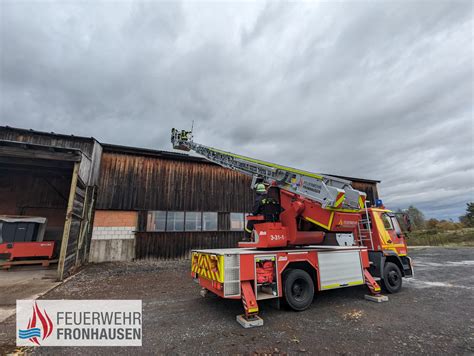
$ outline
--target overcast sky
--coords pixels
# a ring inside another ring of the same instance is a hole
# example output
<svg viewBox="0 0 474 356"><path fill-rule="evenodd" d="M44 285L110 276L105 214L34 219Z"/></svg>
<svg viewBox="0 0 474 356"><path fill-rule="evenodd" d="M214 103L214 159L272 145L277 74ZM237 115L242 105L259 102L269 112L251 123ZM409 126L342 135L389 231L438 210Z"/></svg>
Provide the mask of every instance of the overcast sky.
<svg viewBox="0 0 474 356"><path fill-rule="evenodd" d="M194 119L196 142L312 171L382 180L380 191L386 205L393 209L414 204L429 217L456 218L464 212L466 202L474 199L473 115L473 9L471 1L417 1L281 3L273 2L209 3L149 2L36 2L0 1L0 124L76 135L93 136L102 142L170 150L169 136L172 127L189 128Z"/></svg>

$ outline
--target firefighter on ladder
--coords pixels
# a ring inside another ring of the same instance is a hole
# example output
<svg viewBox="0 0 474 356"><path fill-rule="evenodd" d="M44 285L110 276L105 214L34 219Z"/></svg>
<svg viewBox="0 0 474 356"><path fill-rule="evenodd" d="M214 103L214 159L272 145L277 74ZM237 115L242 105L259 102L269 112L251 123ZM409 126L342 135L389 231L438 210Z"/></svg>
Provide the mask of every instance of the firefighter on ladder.
<svg viewBox="0 0 474 356"><path fill-rule="evenodd" d="M267 196L268 191L263 183L258 183L255 187L256 192L256 196L252 210L252 216L264 215L266 221L278 221L281 208L279 204L276 200L272 198ZM251 241L251 234L255 223L261 223L265 221L248 220L247 224L245 228L245 241Z"/></svg>

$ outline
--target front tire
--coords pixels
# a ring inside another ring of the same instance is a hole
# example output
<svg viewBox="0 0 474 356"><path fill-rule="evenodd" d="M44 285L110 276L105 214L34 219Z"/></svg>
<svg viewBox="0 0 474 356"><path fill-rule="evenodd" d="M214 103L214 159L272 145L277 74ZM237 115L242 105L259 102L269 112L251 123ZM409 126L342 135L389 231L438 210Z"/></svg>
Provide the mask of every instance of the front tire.
<svg viewBox="0 0 474 356"><path fill-rule="evenodd" d="M314 295L314 284L312 278L306 271L299 269L291 269L286 271L284 275L283 285L284 291L284 297L286 302L290 308L296 311L302 311L308 308L312 303Z"/></svg>
<svg viewBox="0 0 474 356"><path fill-rule="evenodd" d="M385 289L388 293L397 293L401 290L402 286L402 274L399 268L396 264L391 262L387 262L384 267L383 273L383 277L382 282Z"/></svg>

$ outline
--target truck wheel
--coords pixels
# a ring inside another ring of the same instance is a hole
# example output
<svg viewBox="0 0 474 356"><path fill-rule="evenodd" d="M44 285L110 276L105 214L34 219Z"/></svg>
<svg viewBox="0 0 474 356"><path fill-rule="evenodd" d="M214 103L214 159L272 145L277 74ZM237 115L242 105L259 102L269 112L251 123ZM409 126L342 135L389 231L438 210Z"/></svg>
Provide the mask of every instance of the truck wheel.
<svg viewBox="0 0 474 356"><path fill-rule="evenodd" d="M383 273L383 277L382 282L385 289L388 293L396 293L400 291L402 287L402 275L398 266L391 262L387 262L384 267Z"/></svg>
<svg viewBox="0 0 474 356"><path fill-rule="evenodd" d="M314 295L314 284L312 279L308 273L300 269L291 269L287 271L286 270L283 281L283 285L285 300L290 308L296 311L301 311L307 309L312 303Z"/></svg>

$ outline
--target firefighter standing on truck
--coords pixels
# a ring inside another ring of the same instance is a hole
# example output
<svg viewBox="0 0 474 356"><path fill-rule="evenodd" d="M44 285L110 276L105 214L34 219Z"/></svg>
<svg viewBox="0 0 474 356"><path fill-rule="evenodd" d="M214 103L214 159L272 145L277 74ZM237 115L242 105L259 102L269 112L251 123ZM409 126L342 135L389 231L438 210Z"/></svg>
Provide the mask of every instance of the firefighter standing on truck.
<svg viewBox="0 0 474 356"><path fill-rule="evenodd" d="M281 212L281 208L277 201L270 197L267 197L267 189L263 183L257 184L255 189L257 194L252 210L252 215L255 216L260 215L264 215L266 221L277 221L279 217L279 213ZM249 220L245 228L246 236L245 240L250 241L251 234L256 221ZM260 224L263 221L259 221Z"/></svg>

